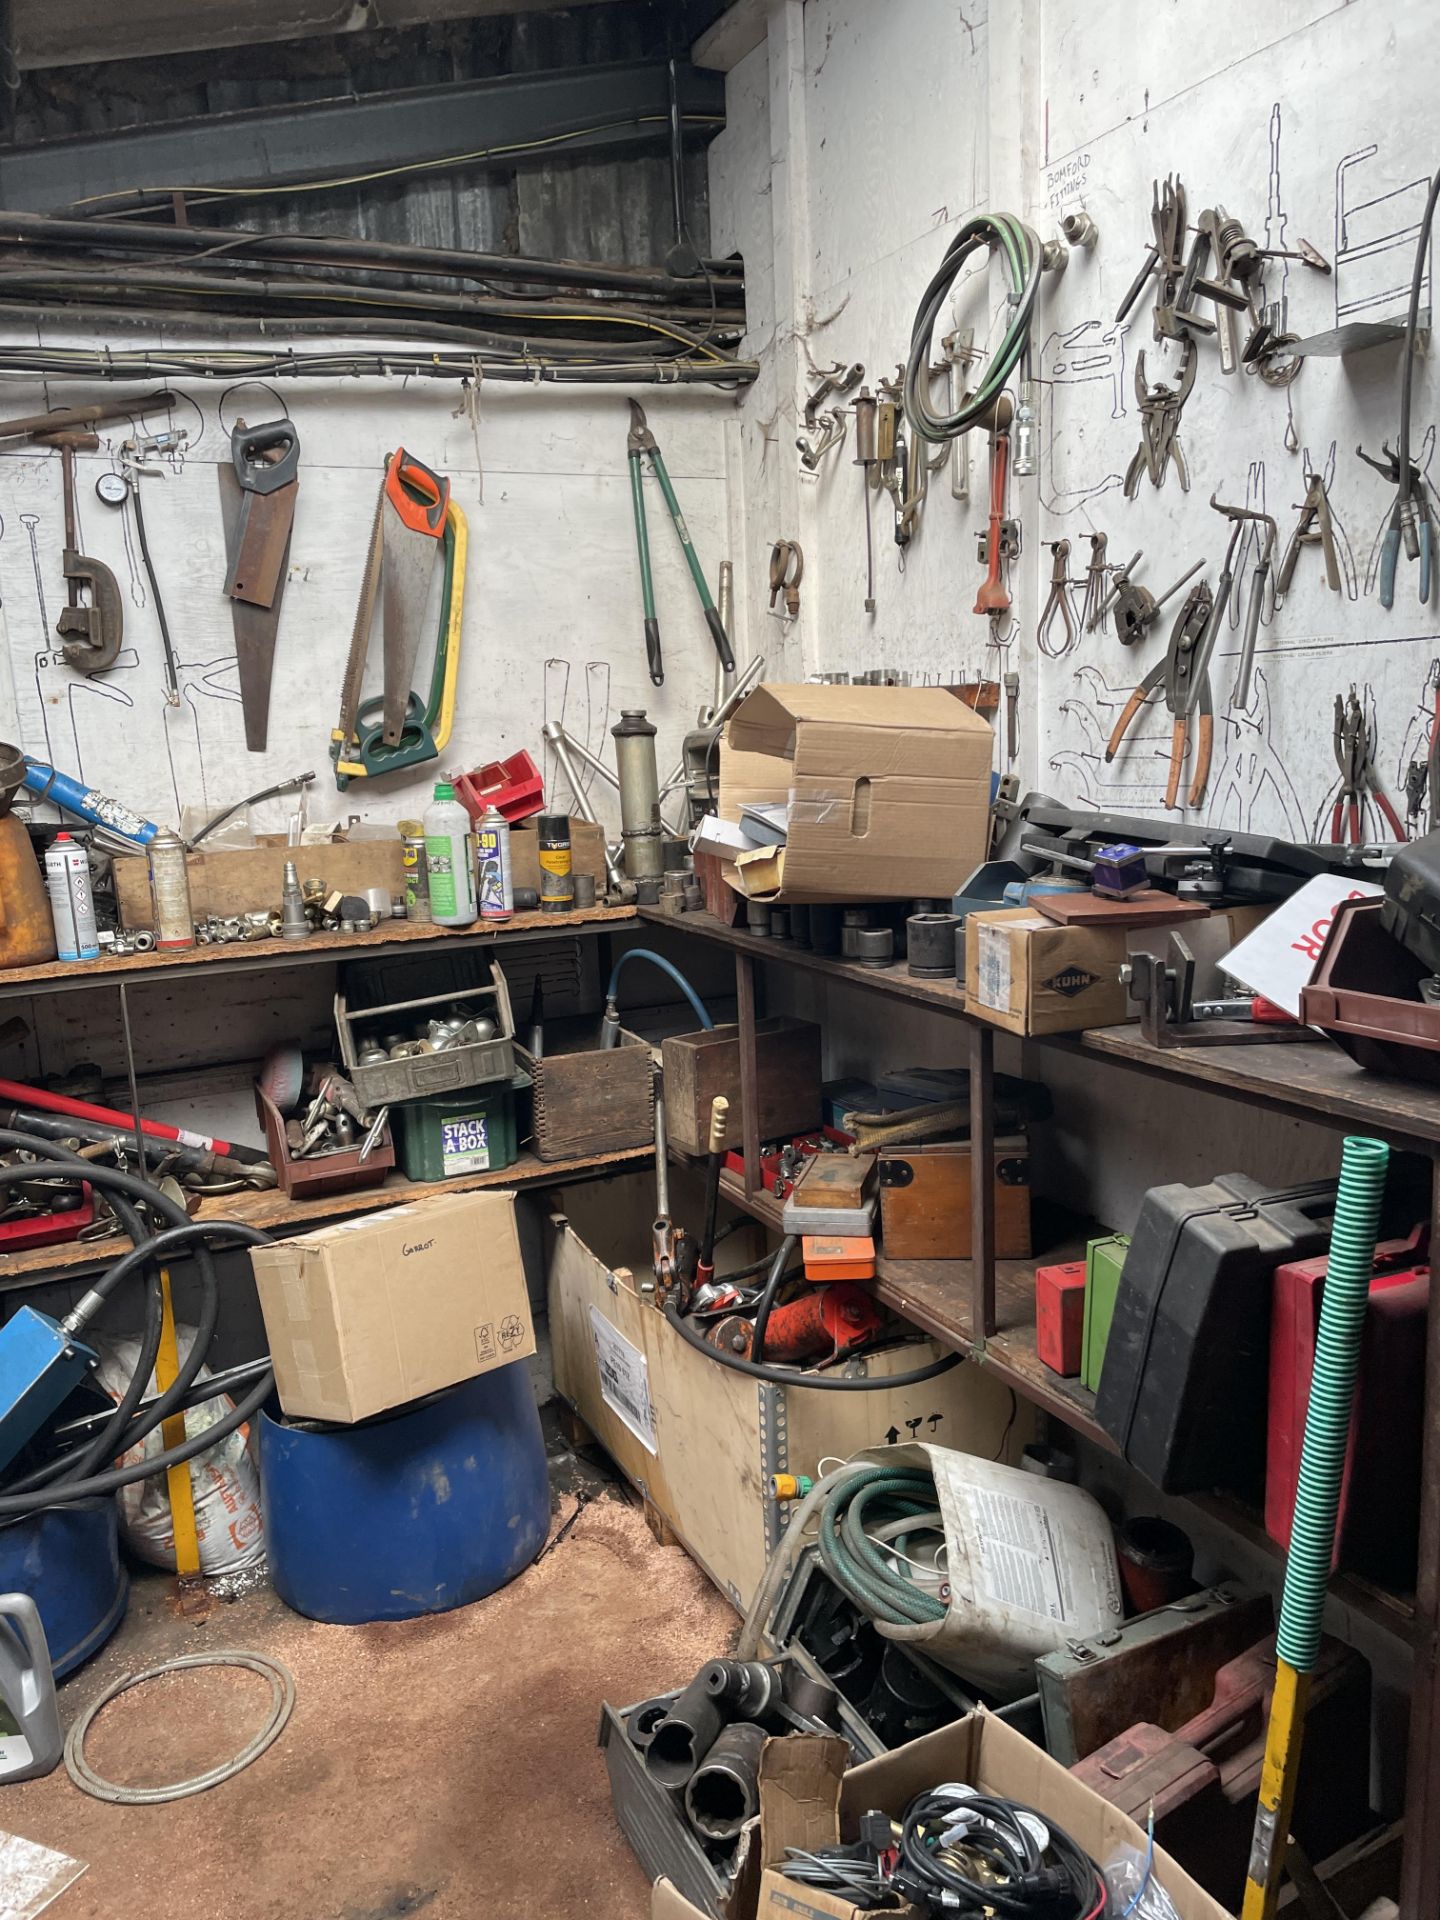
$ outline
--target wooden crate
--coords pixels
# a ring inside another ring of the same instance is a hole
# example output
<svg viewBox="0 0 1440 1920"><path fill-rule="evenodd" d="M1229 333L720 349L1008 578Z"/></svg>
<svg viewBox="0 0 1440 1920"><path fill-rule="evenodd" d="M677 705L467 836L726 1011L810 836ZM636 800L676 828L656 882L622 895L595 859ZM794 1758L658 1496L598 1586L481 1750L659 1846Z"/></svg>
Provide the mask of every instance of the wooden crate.
<svg viewBox="0 0 1440 1920"><path fill-rule="evenodd" d="M972 1250L971 1159L969 1142L948 1142L882 1149L879 1162L881 1234L885 1256L897 1260L970 1259ZM998 1258L1025 1258L1031 1253L1029 1146L1023 1135L996 1141L994 1177L996 1252Z"/></svg>
<svg viewBox="0 0 1440 1920"><path fill-rule="evenodd" d="M899 1434L1015 1464L1042 1424L1039 1413L978 1366L962 1365L915 1387L836 1393L770 1385L727 1370L686 1344L637 1285L649 1273L653 1179L641 1173L573 1188L564 1195L566 1214L552 1216L548 1260L548 1297L555 1386L653 1509L657 1510L712 1580L742 1608L750 1601L790 1510L770 1491L769 1474L779 1470L818 1477L825 1458L844 1458ZM917 1332L914 1341L864 1358L872 1373L897 1374L925 1366L942 1351ZM672 1210L678 1219L698 1219L704 1190L699 1173L678 1169L672 1174ZM719 1243L717 1265L737 1266L756 1256L748 1232L738 1231Z"/></svg>
<svg viewBox="0 0 1440 1920"><path fill-rule="evenodd" d="M557 1160L645 1145L654 1138L654 1062L650 1047L622 1028L618 1046L605 1052L596 1047L596 1020L592 1017L574 1021L546 1021L546 1053L539 1059L517 1044L516 1058L533 1080L533 1145L540 1160Z"/></svg>
<svg viewBox="0 0 1440 1920"><path fill-rule="evenodd" d="M375 886L392 895L404 892L402 843L397 837L292 847L276 835L251 849L210 851L203 847L185 856L193 918L202 919L210 914L225 917L280 907L286 861L294 859L301 882L314 876L323 880L327 888L353 894ZM125 928L150 928L154 923L146 857L125 855L114 859L115 888L121 923Z"/></svg>
<svg viewBox="0 0 1440 1920"><path fill-rule="evenodd" d="M741 1138L740 1052L737 1025L727 1024L708 1030L669 1037L662 1042L666 1122L670 1141L690 1154L707 1150L712 1098L721 1094L729 1100L731 1143ZM821 1028L814 1023L777 1015L757 1022L757 1068L760 1137L764 1141L815 1129L821 1125Z"/></svg>

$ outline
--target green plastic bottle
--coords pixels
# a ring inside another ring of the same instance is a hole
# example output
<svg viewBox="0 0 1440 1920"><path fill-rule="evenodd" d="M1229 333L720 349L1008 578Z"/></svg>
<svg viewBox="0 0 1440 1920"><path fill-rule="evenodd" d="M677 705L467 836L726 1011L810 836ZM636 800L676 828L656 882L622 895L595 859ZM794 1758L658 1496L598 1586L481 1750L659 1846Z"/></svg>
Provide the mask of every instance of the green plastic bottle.
<svg viewBox="0 0 1440 1920"><path fill-rule="evenodd" d="M477 919L475 868L470 817L464 805L456 800L452 783L442 780L435 784L432 802L423 817L432 922L453 927L470 927Z"/></svg>

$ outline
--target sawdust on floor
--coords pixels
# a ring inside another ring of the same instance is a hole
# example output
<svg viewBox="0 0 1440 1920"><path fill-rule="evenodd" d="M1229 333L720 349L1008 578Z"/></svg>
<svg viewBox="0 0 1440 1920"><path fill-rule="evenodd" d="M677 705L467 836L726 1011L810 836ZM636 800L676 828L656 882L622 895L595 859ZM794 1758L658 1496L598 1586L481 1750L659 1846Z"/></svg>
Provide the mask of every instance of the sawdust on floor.
<svg viewBox="0 0 1440 1920"><path fill-rule="evenodd" d="M680 1548L656 1545L638 1509L617 1498L594 1499L555 1549L506 1589L472 1606L408 1622L342 1628L310 1622L287 1610L269 1589L214 1608L202 1627L175 1615L164 1579L139 1581L122 1633L61 1692L65 1723L121 1674L185 1652L233 1647L269 1653L288 1665L297 1684L295 1713L276 1745L247 1771L213 1791L159 1807L119 1808L82 1795L63 1771L6 1790L4 1827L89 1862L89 1871L55 1905L56 1920L153 1920L155 1911L230 1914L249 1920L391 1920L423 1912L431 1920L536 1920L561 1913L579 1920L645 1920L649 1886L615 1825L596 1733L601 1699L624 1705L686 1681L704 1659L729 1648L737 1625L733 1610ZM233 1754L262 1724L269 1702L265 1682L240 1672L197 1670L123 1695L96 1720L86 1754L107 1778L138 1786L186 1776ZM564 1498L555 1525L564 1525L574 1503Z"/></svg>

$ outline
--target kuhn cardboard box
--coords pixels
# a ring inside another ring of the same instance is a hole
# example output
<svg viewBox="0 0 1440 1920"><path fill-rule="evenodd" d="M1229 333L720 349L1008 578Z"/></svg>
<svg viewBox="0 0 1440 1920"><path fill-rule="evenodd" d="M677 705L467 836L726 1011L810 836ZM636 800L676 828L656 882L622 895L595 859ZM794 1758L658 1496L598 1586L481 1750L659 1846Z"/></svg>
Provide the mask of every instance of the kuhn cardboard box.
<svg viewBox="0 0 1440 1920"><path fill-rule="evenodd" d="M536 1351L514 1211L512 1192L474 1192L432 1196L250 1251L282 1408L287 1415L350 1423L475 1377Z"/></svg>
<svg viewBox="0 0 1440 1920"><path fill-rule="evenodd" d="M847 1744L838 1738L795 1736L769 1742L762 1753L759 1817L741 1838L746 1854L758 1853L762 1868L754 1914L761 1920L863 1920L862 1910L839 1896L786 1879L780 1870L788 1847L811 1849L855 1838L860 1815L876 1809L898 1819L915 1796L948 1782L968 1783L1032 1807L1057 1824L1103 1868L1127 1850L1143 1862L1147 1842L1142 1829L1016 1730L982 1711L846 1772ZM1157 1845L1152 1868L1153 1879L1166 1892L1180 1920L1230 1920L1224 1909ZM653 1891L650 1920L705 1920L698 1910L663 1880ZM735 1892L741 1896L753 1878L743 1858ZM727 1920L750 1920L749 1902L727 1909ZM891 1910L912 1916L914 1909Z"/></svg>
<svg viewBox="0 0 1440 1920"><path fill-rule="evenodd" d="M727 723L721 747L719 815L738 824L743 805L784 805L788 812L786 845L743 852L725 872L730 884L747 897L785 902L846 902L911 897L948 897L986 855L993 736L990 724L942 688L802 685L760 685L741 702Z"/></svg>
<svg viewBox="0 0 1440 1920"><path fill-rule="evenodd" d="M1125 930L1059 925L1029 907L969 914L965 921L967 1010L1011 1032L1028 1036L1121 1024L1130 1017L1126 987L1119 974L1128 952Z"/></svg>

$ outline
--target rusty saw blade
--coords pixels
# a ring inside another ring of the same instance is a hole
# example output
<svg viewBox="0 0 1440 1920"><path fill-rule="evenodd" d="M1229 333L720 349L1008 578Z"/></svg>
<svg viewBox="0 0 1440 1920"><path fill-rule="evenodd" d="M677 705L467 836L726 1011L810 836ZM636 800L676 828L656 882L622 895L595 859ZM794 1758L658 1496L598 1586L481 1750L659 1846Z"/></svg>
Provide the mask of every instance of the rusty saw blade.
<svg viewBox="0 0 1440 1920"><path fill-rule="evenodd" d="M376 601L379 590L383 544L382 516L385 505L385 489L382 481L377 498L342 687L337 735L346 745L356 739L356 718L359 707Z"/></svg>
<svg viewBox="0 0 1440 1920"><path fill-rule="evenodd" d="M276 640L291 543L287 534L279 565L273 604L265 608L237 598L230 601L247 750L265 752L268 736L268 715ZM217 469L227 550L227 564L232 567L242 539L245 496L232 466L225 464Z"/></svg>

